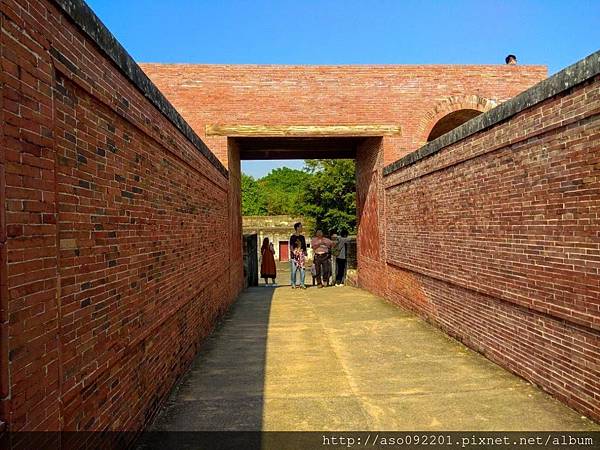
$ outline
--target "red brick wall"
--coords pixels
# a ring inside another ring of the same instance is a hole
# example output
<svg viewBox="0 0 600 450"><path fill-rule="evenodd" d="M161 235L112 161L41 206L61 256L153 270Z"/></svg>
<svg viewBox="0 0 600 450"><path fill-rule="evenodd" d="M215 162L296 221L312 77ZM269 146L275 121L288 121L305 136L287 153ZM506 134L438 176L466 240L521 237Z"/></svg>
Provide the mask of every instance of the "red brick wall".
<svg viewBox="0 0 600 450"><path fill-rule="evenodd" d="M357 211L358 221L357 245L358 281L360 286L380 295L385 296L385 284L381 282L384 278L380 275L386 271L385 258L385 213L384 209L382 175L384 146L386 139L382 138L370 138L363 141L357 148L356 170L357 178Z"/></svg>
<svg viewBox="0 0 600 450"><path fill-rule="evenodd" d="M0 367L2 406L0 420L7 422L12 430L69 430L138 429L147 421L196 353L199 345L239 291L241 266L239 258L230 258L231 225L238 215L230 213L232 201L227 174L210 160L129 81L117 67L53 2L32 0L2 1L2 148L0 164L2 207L2 247L0 271L2 336Z"/></svg>
<svg viewBox="0 0 600 450"><path fill-rule="evenodd" d="M377 276L386 271L384 237L385 210L381 172L384 165L424 144L431 129L440 118L453 111L466 108L486 111L546 77L546 68L541 66L279 66L159 64L141 64L143 69L217 155L224 164L235 167L238 158L230 162L231 146L225 137L205 136L205 126L212 124L265 124L269 125L294 124L332 125L337 124L400 124L403 136L367 139L357 150L359 224L360 279L363 286L381 294L385 291Z"/></svg>
<svg viewBox="0 0 600 450"><path fill-rule="evenodd" d="M469 108L483 111L514 96L546 77L546 68L542 66L515 66L499 65L477 66L408 66L279 66L152 64L141 64L142 68L222 161L226 165L227 145L225 137L205 137L205 125L210 124L297 124L320 125L351 124L394 124L402 126L402 137L394 139L395 145L386 146L384 162L389 163L422 145L439 116L458 109Z"/></svg>
<svg viewBox="0 0 600 450"><path fill-rule="evenodd" d="M427 157L393 172L385 178L387 276L379 280L387 286L387 297L392 301L412 309L499 364L535 383L576 409L600 421L600 179L600 77L587 81L520 112L487 130L473 134Z"/></svg>
<svg viewBox="0 0 600 450"><path fill-rule="evenodd" d="M234 299L242 285L239 151L223 137L205 139L229 169L227 174L178 118L170 116L143 78L136 87L91 39L50 0L7 0L1 3L2 100L2 150L0 158L0 333L0 418L14 430L138 429L148 421L222 313ZM206 124L401 124L403 136L368 139L358 149L359 244L361 285L414 309L459 338L586 413L598 419L598 194L598 121L598 82L572 90L446 149L383 179L382 166L421 146L438 118L455 109L472 108L483 111L545 78L546 68L535 66L372 66L311 67L144 65L145 69L202 138Z"/></svg>
<svg viewBox="0 0 600 450"><path fill-rule="evenodd" d="M239 148L234 139L228 139L228 148L229 180L228 193L229 197L228 201L229 213L229 253L230 281L229 286L231 294L231 298L235 298L244 284L243 255L241 201L241 166Z"/></svg>

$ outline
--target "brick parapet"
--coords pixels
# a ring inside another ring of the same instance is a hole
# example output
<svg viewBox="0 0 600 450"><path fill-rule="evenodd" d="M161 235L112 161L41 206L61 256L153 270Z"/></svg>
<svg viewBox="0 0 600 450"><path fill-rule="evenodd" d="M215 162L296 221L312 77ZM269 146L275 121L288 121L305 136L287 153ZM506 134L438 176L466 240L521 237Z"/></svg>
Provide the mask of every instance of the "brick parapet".
<svg viewBox="0 0 600 450"><path fill-rule="evenodd" d="M221 160L227 165L227 146L225 137L205 135L207 125L229 124L244 125L360 125L377 124L400 125L402 136L393 138L394 144L385 147L384 164L388 164L424 145L425 129L433 126L436 119L430 113L441 104L451 103L458 109L472 105L472 98L483 104L504 102L546 77L547 71L544 66L470 65L373 65L355 66L207 65L141 63L141 67ZM462 97L464 102L452 101Z"/></svg>
<svg viewBox="0 0 600 450"><path fill-rule="evenodd" d="M566 68L549 78L542 81L505 102L476 117L427 144L415 151L388 165L384 169L384 175L388 175L400 169L415 163L438 152L443 149L476 133L483 131L508 119L533 106L559 95L596 76L600 73L600 50ZM545 120L542 127L537 127L534 132L539 133L557 124ZM518 141L526 138L517 134L511 138Z"/></svg>
<svg viewBox="0 0 600 450"><path fill-rule="evenodd" d="M198 142L157 104L72 18L57 3L43 0L19 1L2 1L2 158L0 166L2 202L2 233L6 238L1 257L2 317L1 355L2 403L0 418L12 430L137 430L149 421L220 316L238 294L241 281L241 262L238 256L230 257L232 223L239 223L239 213L231 213L228 173L214 157L198 148Z"/></svg>
<svg viewBox="0 0 600 450"><path fill-rule="evenodd" d="M109 59L140 93L152 103L198 150L207 159L224 175L227 176L227 169L216 157L151 80L84 1L80 0L52 0L62 11L85 35Z"/></svg>
<svg viewBox="0 0 600 450"><path fill-rule="evenodd" d="M600 162L600 76L598 72L598 52L528 91L447 134L387 168L383 181L385 187L387 268L379 283L386 286L386 298L414 311L499 364L530 381L595 420L600 420L600 374L596 362L600 354Z"/></svg>

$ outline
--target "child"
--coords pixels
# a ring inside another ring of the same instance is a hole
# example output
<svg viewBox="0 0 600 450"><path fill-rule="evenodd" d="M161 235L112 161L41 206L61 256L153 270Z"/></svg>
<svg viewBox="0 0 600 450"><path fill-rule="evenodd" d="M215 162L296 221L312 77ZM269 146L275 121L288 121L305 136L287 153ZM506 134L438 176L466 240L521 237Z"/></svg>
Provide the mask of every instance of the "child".
<svg viewBox="0 0 600 450"><path fill-rule="evenodd" d="M300 274L300 279L301 285L299 286L303 289L306 289L305 282L305 256L304 251L302 248L300 240L296 240L294 249L292 250L292 254L291 256L295 263L296 273L297 274L293 274L292 279L296 280L298 278L296 276L299 271ZM297 286L292 285L293 290Z"/></svg>

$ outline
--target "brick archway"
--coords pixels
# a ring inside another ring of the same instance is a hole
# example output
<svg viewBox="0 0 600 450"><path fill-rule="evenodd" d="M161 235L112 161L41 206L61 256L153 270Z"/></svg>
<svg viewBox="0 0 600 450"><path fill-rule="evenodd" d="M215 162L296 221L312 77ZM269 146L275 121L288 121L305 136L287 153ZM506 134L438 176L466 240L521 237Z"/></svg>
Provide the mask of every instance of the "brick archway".
<svg viewBox="0 0 600 450"><path fill-rule="evenodd" d="M428 142L428 138L433 129L442 119L450 114L463 110L479 111L481 113L488 111L498 105L497 101L474 95L467 95L463 96L454 96L448 97L436 104L434 108L427 112L422 118L418 128L417 135L419 137L418 146L424 145Z"/></svg>

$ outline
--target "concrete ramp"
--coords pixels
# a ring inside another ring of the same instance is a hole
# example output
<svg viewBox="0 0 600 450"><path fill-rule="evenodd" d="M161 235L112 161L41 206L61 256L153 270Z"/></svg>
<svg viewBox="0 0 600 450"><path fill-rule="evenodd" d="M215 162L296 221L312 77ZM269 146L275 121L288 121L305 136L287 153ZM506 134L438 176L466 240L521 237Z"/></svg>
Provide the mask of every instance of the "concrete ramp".
<svg viewBox="0 0 600 450"><path fill-rule="evenodd" d="M348 287L300 290L293 290L288 286L269 288L261 286L245 291L196 359L192 369L173 393L165 408L155 421L152 430L274 430L281 431L310 430L490 430L514 431L535 430L600 430L598 426L525 381L515 376L437 330L417 317L363 290Z"/></svg>

